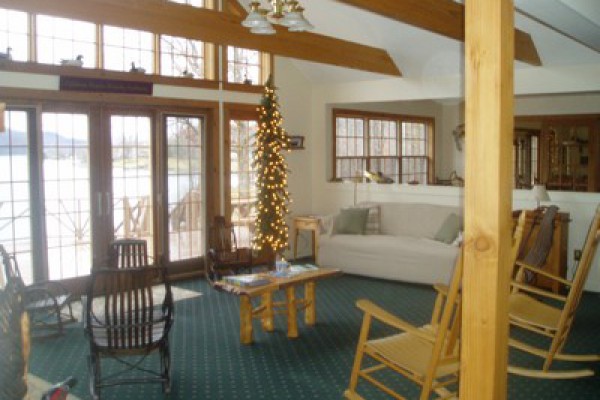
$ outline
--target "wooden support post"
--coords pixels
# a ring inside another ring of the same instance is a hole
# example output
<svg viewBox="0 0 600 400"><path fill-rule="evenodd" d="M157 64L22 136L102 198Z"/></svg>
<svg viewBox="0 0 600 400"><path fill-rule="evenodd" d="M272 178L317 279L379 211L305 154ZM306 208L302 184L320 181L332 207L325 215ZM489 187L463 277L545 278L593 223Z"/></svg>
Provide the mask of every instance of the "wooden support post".
<svg viewBox="0 0 600 400"><path fill-rule="evenodd" d="M512 0L466 0L466 44L465 48L466 112L465 250L465 265L463 287L463 320L461 346L461 376L460 399L505 399L507 379L508 295L509 286L508 275L511 235L512 181L513 83L514 35L514 9Z"/></svg>

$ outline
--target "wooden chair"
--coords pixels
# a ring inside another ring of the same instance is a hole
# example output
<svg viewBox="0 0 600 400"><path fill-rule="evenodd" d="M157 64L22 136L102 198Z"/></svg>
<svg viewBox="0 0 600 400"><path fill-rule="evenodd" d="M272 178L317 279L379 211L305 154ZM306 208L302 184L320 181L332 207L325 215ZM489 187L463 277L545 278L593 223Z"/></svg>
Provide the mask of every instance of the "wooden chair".
<svg viewBox="0 0 600 400"><path fill-rule="evenodd" d="M147 266L149 265L149 260L147 246L147 241L142 239L118 239L111 242L109 253L109 264L111 268L121 269L124 268L133 268Z"/></svg>
<svg viewBox="0 0 600 400"><path fill-rule="evenodd" d="M12 280L22 287L23 299L25 305L25 309L29 315L31 328L36 334L31 337L38 338L45 338L63 334L64 324L77 321L72 312L72 302L74 298L64 285L56 281L45 281L26 286L22 278L15 255L9 255L1 244L0 247L0 254L4 264L5 274L8 280Z"/></svg>
<svg viewBox="0 0 600 400"><path fill-rule="evenodd" d="M593 371L588 369L561 371L551 371L550 369L554 360L573 361L600 361L600 355L576 355L563 353L563 348L568 337L584 287L600 238L600 204L590 226L580 259L573 280L567 280L521 261L517 263L518 270L514 280L511 284L511 293L509 297L509 315L511 325L547 337L551 342L549 348L545 349L528 344L513 338L509 340L510 346L533 355L541 357L544 361L541 370L530 369L514 366L509 366L509 372L520 375L539 378L560 379L579 378L593 375ZM528 285L524 280L525 270L543 276L561 283L567 288L567 294L558 294Z"/></svg>
<svg viewBox="0 0 600 400"><path fill-rule="evenodd" d="M429 399L433 391L441 398L458 398L458 394L450 389L449 386L457 387L459 368L459 339L461 319L460 299L463 265L463 252L461 247L450 285L434 285L437 295L430 323L424 326L417 327L406 322L366 300L359 300L356 305L365 312L349 386L344 394L347 399L363 399L356 391L359 376L396 399L406 399L371 375L375 372L388 368L403 375L421 387L420 400ZM369 339L369 331L373 318L400 330L399 334L377 339ZM522 239L525 222L529 212L522 212L513 234L510 261L512 266L517 257ZM367 355L379 363L361 369L364 355Z"/></svg>
<svg viewBox="0 0 600 400"><path fill-rule="evenodd" d="M364 313L363 321L349 386L343 395L349 399L363 399L357 392L358 379L362 378L396 399L405 399L401 395L395 392L381 381L373 376L374 373L387 368L405 376L422 387L420 396L421 400L429 399L430 393L435 392L444 396L453 396L447 386L458 383L459 361L459 335L461 315L459 290L462 277L463 259L461 250L457 259L454 273L449 287L437 287L438 292L431 320L428 325L417 327L403 320L365 299L358 300L356 304ZM386 337L369 339L369 332L373 318L399 330L401 333ZM377 363L366 367L362 367L365 354Z"/></svg>
<svg viewBox="0 0 600 400"><path fill-rule="evenodd" d="M162 267L146 267L148 268L109 269L97 270L93 272L88 290L85 308L85 332L89 338L90 352L89 361L90 391L93 399L99 399L101 388L115 385L139 383L162 383L164 393L170 392L171 377L170 372L169 333L173 318L173 301L166 269ZM124 366L124 371L102 378L101 373L101 358L110 357ZM157 351L160 356L160 367L156 370L150 370L143 362L147 356ZM131 370L139 370L134 376ZM135 359L127 358L136 355Z"/></svg>
<svg viewBox="0 0 600 400"><path fill-rule="evenodd" d="M207 261L206 276L208 281L212 283L224 275L237 274L240 270L251 269L252 265L252 250L249 248L239 248L237 244L237 239L232 225L227 224L223 216L215 216L213 223L210 229L209 240L209 248Z"/></svg>

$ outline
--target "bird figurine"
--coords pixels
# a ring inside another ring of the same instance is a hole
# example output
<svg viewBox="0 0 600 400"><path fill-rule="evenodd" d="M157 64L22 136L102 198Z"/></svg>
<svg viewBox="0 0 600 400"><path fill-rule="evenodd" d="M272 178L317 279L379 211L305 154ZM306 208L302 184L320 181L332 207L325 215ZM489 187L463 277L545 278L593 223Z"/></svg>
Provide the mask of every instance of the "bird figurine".
<svg viewBox="0 0 600 400"><path fill-rule="evenodd" d="M12 49L11 47L7 47L5 53L0 52L0 60L12 60L12 55L11 53Z"/></svg>
<svg viewBox="0 0 600 400"><path fill-rule="evenodd" d="M135 62L132 62L131 65L130 72L142 74L145 74L146 71L145 68L141 67L136 67Z"/></svg>
<svg viewBox="0 0 600 400"><path fill-rule="evenodd" d="M182 76L186 78L193 78L194 76L193 72L189 72L186 68L182 73Z"/></svg>
<svg viewBox="0 0 600 400"><path fill-rule="evenodd" d="M60 63L64 66L83 67L83 57L82 55L78 55L75 59L61 59Z"/></svg>

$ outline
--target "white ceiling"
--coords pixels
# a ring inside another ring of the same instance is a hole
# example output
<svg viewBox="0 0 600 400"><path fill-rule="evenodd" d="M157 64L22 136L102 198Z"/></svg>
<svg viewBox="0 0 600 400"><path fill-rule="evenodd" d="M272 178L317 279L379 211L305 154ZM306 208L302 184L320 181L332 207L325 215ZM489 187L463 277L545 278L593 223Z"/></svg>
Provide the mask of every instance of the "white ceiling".
<svg viewBox="0 0 600 400"><path fill-rule="evenodd" d="M460 74L463 69L463 43L331 0L300 0L301 4L306 8L305 15L315 27L315 33L321 34L385 49L400 68L405 78L417 79ZM567 65L598 64L600 75L600 52L592 49L600 39L600 0L516 0L516 5L523 11L515 13L515 26L531 35L540 55L544 66ZM295 64L307 78L316 83L325 83L382 79L390 79L386 76L298 60L294 60ZM537 68L518 61L515 68ZM558 31L565 31L573 37L578 35L580 42ZM593 44L583 45L580 40L586 40ZM528 15L535 15L535 19ZM246 0L242 0L245 6Z"/></svg>

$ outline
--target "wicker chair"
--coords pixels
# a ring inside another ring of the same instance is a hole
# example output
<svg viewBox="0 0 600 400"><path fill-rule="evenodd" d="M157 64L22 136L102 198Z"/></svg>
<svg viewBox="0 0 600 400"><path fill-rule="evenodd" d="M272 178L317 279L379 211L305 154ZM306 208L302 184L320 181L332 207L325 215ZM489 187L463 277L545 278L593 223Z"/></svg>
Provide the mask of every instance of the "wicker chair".
<svg viewBox="0 0 600 400"><path fill-rule="evenodd" d="M85 323L85 331L89 339L90 351L89 361L90 373L90 392L93 399L100 399L100 388L124 384L161 382L165 394L169 392L171 383L169 345L169 333L173 318L173 301L166 269L161 267L148 267L144 268L112 269L98 270L93 272L86 300ZM123 365L123 371L106 377L101 377L101 359L111 357L117 362ZM152 353L159 353L160 365L156 370L150 370L141 362Z"/></svg>
<svg viewBox="0 0 600 400"><path fill-rule="evenodd" d="M5 267L0 274L0 355L0 399L23 399L27 391L26 377L27 371L26 366L29 353L28 328L27 316L24 312L23 284L5 273L8 269L7 265L11 265L11 260L0 244L2 259Z"/></svg>
<svg viewBox="0 0 600 400"><path fill-rule="evenodd" d="M71 304L74 298L64 285L56 281L43 281L27 286L24 284L15 255L9 255L1 244L0 247L0 253L4 261L5 273L9 280L14 280L17 284L22 286L22 290L25 308L29 315L33 338L45 338L63 334L64 325L71 322L75 322L76 319L73 314Z"/></svg>

